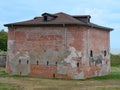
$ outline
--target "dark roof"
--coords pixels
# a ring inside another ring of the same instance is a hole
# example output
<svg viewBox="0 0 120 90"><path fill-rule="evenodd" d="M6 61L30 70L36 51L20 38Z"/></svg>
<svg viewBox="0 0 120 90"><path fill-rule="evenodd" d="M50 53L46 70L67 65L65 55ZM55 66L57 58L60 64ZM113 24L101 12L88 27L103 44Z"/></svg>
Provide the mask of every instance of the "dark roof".
<svg viewBox="0 0 120 90"><path fill-rule="evenodd" d="M3 26L29 26L44 25L83 25L97 28L109 30L114 30L111 28L100 26L96 24L91 23L90 20L91 16L90 15L86 15L72 16L62 12L54 14L44 13L43 13L41 17L36 17L31 20L30 20L19 22L6 24Z"/></svg>

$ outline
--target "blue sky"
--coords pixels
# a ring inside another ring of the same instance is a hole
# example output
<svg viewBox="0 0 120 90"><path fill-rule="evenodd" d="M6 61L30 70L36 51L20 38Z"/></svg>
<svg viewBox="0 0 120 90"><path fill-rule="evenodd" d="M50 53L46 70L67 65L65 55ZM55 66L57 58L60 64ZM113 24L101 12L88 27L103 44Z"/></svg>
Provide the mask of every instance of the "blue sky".
<svg viewBox="0 0 120 90"><path fill-rule="evenodd" d="M64 12L73 15L85 15L83 14L91 15L91 22L101 25L109 27L114 28L114 31L111 32L111 48L118 48L120 49L120 13L120 0L0 0L0 29L4 29L7 30L7 28L3 26L3 24L20 21L31 19L35 17L35 16L39 16L43 13L46 12L51 13Z"/></svg>

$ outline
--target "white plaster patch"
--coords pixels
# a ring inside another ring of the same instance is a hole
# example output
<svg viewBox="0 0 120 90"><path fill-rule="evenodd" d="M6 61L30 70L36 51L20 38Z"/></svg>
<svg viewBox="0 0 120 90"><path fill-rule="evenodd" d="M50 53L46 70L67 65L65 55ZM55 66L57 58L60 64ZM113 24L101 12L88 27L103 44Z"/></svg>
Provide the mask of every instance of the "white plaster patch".
<svg viewBox="0 0 120 90"><path fill-rule="evenodd" d="M13 43L14 45L14 40L8 40L8 50L12 49Z"/></svg>
<svg viewBox="0 0 120 90"><path fill-rule="evenodd" d="M76 49L74 47L70 47L69 50L71 52L70 55L68 57L64 59L65 62L70 63L72 67L72 68L78 67L76 65L77 62L74 59L75 58L78 57L79 54L81 53L76 51ZM79 53L79 54L78 54Z"/></svg>
<svg viewBox="0 0 120 90"><path fill-rule="evenodd" d="M108 65L103 65L103 66L100 72L100 76L107 75L109 74L110 66Z"/></svg>
<svg viewBox="0 0 120 90"><path fill-rule="evenodd" d="M78 74L72 77L75 79L84 79L84 73L82 72Z"/></svg>
<svg viewBox="0 0 120 90"><path fill-rule="evenodd" d="M96 77L97 75L98 77L98 71L94 71Z"/></svg>
<svg viewBox="0 0 120 90"><path fill-rule="evenodd" d="M14 53L15 57L9 58L9 62L12 72L12 74L17 74L28 75L30 72L30 59L29 54L30 53L26 52L23 54L22 54L19 52L18 51L15 55ZM10 54L12 54L11 52ZM19 62L19 60L20 60L20 61Z"/></svg>
<svg viewBox="0 0 120 90"><path fill-rule="evenodd" d="M78 57L82 57L82 56L81 52L79 52L77 53Z"/></svg>
<svg viewBox="0 0 120 90"><path fill-rule="evenodd" d="M28 56L28 52L26 52L21 56L18 57L21 59L30 59L29 54Z"/></svg>
<svg viewBox="0 0 120 90"><path fill-rule="evenodd" d="M66 66L62 64L58 64L57 69L57 73L60 74L67 74L67 66Z"/></svg>

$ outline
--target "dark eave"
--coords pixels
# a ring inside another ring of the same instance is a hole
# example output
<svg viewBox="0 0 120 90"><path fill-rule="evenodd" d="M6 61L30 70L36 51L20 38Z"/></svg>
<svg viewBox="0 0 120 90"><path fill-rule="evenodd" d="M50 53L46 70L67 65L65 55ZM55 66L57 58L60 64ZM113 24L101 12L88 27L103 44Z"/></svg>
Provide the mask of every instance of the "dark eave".
<svg viewBox="0 0 120 90"><path fill-rule="evenodd" d="M93 28L105 29L106 30L113 31L113 28L110 28L102 26L97 25L92 23L86 24L81 24L75 23L77 24L73 23L49 23L43 24L45 23L37 24L16 24L12 23L14 24L5 24L4 26L10 27L8 26L12 27L13 26L27 26L25 27L30 26L69 26L73 25L82 26L87 26Z"/></svg>
<svg viewBox="0 0 120 90"><path fill-rule="evenodd" d="M106 27L95 24L90 22L89 25L91 27L102 29L109 30L109 31L113 31L113 28Z"/></svg>

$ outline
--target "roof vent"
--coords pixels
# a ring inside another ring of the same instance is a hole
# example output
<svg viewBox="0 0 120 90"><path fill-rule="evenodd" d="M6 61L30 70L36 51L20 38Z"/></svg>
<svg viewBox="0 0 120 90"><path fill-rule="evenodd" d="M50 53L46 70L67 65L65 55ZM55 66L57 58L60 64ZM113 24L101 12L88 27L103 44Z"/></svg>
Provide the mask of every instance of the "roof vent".
<svg viewBox="0 0 120 90"><path fill-rule="evenodd" d="M91 16L89 15L81 15L79 16L72 16L75 18L83 22L87 23L91 22L90 21Z"/></svg>
<svg viewBox="0 0 120 90"><path fill-rule="evenodd" d="M49 21L55 19L57 16L47 13L43 13L42 15L43 17L43 21Z"/></svg>
<svg viewBox="0 0 120 90"><path fill-rule="evenodd" d="M48 17L47 16L43 16L45 22L46 20L47 22Z"/></svg>

